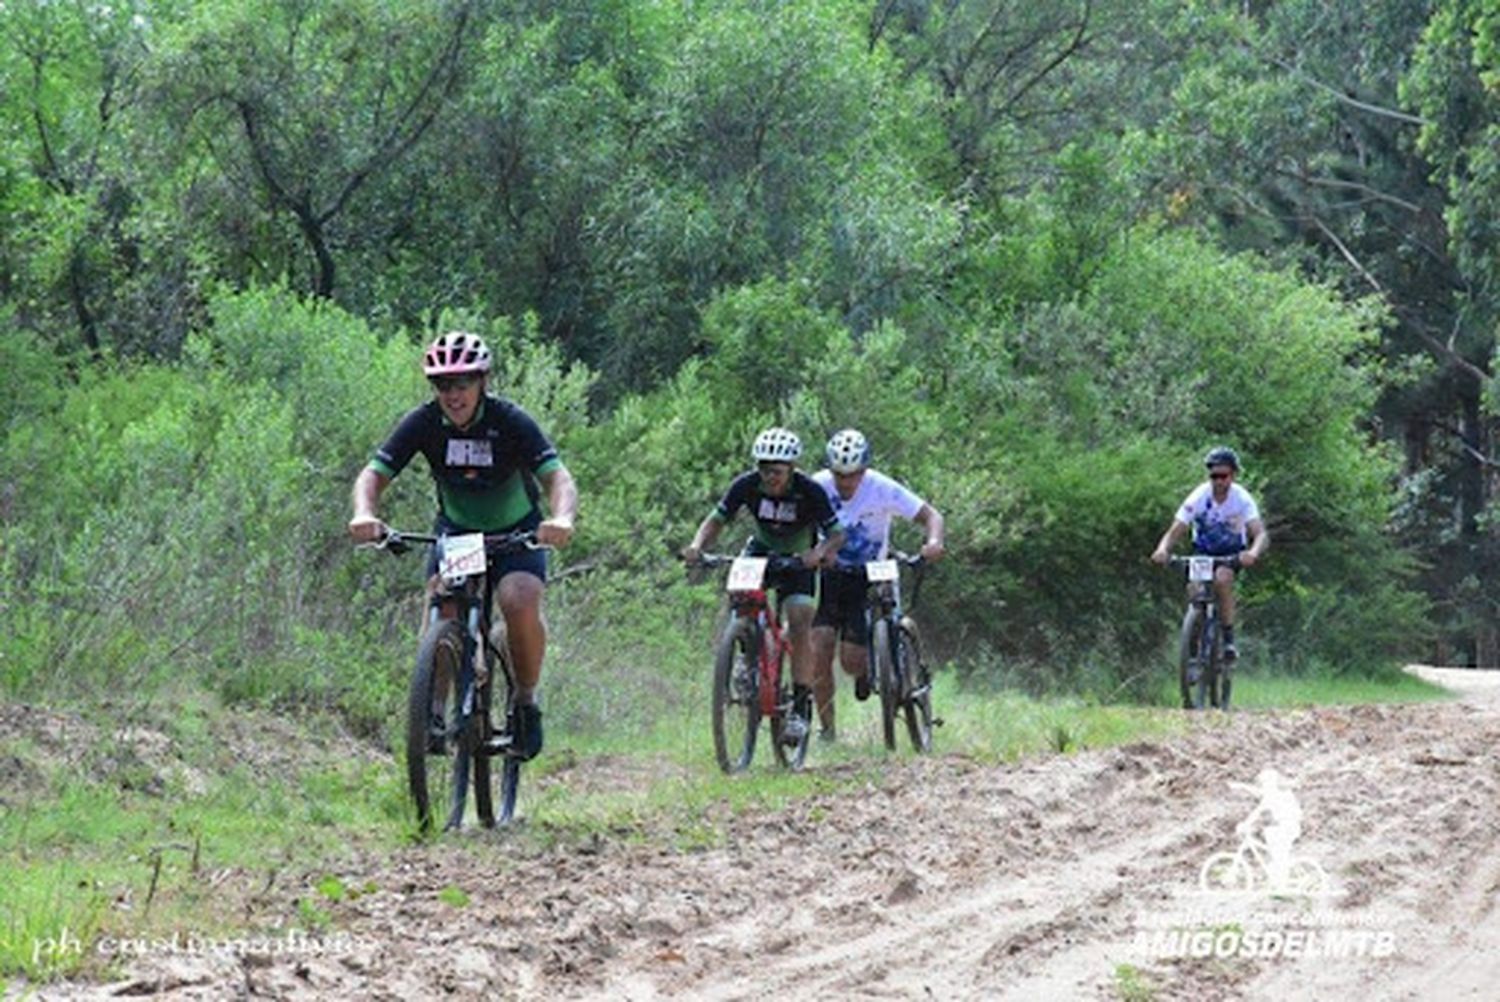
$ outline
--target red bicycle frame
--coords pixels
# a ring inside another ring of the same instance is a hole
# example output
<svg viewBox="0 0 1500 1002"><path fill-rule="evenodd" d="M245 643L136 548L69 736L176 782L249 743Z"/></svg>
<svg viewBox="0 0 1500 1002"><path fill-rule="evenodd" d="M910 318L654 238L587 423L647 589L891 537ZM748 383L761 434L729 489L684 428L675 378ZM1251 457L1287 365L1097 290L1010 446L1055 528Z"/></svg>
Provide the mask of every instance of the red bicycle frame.
<svg viewBox="0 0 1500 1002"><path fill-rule="evenodd" d="M789 647L781 629L779 610L773 616L766 590L758 589L733 593L732 600L736 616L755 619L760 636L758 693L761 715L768 720L775 717L779 711L777 704L782 660Z"/></svg>

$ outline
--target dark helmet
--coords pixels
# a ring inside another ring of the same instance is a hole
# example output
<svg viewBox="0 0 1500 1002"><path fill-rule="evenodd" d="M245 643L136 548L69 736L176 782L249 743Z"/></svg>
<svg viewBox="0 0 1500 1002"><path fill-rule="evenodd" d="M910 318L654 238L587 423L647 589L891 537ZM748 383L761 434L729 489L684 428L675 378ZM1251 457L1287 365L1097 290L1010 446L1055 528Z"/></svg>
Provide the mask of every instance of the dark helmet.
<svg viewBox="0 0 1500 1002"><path fill-rule="evenodd" d="M1239 458L1234 450L1226 446L1218 446L1211 449L1206 455L1204 461L1205 466L1209 468L1217 466L1228 466L1233 470L1237 472L1240 468Z"/></svg>

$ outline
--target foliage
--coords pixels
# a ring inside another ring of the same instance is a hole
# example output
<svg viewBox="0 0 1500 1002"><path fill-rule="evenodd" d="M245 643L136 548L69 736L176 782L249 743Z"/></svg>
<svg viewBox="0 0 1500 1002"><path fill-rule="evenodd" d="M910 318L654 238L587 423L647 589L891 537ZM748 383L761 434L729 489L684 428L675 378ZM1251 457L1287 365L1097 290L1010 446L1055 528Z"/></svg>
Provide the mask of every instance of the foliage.
<svg viewBox="0 0 1500 1002"><path fill-rule="evenodd" d="M328 4L137 1L94 25L70 4L5 7L0 194L13 225L0 238L0 361L5 363L1 579L8 694L78 693L109 678L148 698L157 679L188 670L236 701L340 707L365 733L380 734L409 657L417 568L347 548L347 484L399 415L424 395L412 356L435 329L472 328L497 344L496 386L538 416L583 486L582 520L553 588L557 711L602 725L676 691L648 668L661 653L703 649L718 597L668 560L747 458L750 438L773 421L799 430L812 463L829 432L856 424L874 441L878 466L909 483L948 516L952 559L924 582L921 614L938 646L989 652L969 673L1107 694L1139 688L1159 665L1180 597L1142 560L1215 441L1240 447L1276 540L1269 563L1245 581L1251 635L1291 666L1367 666L1410 650L1429 611L1408 585L1422 583L1449 636L1481 633L1490 592L1484 546L1494 531L1471 454L1487 449L1479 380L1494 342L1480 323L1482 240L1448 251L1441 207L1458 200L1482 217L1482 185L1434 186L1413 144L1451 178L1468 171L1484 138L1476 123L1422 110L1422 138L1394 92L1434 101L1450 78L1482 99L1489 50L1467 4L1380 3L1362 21L1354 4L1232 5L1098 2L1053 10L1000 0L950 5L704 3ZM386 495L390 522L426 523L432 492L417 468ZM592 674L615 675L628 698L592 707ZM1327 85L1354 50L1355 103ZM1387 440L1411 441L1400 467ZM1457 340L1429 340L1457 319Z"/></svg>

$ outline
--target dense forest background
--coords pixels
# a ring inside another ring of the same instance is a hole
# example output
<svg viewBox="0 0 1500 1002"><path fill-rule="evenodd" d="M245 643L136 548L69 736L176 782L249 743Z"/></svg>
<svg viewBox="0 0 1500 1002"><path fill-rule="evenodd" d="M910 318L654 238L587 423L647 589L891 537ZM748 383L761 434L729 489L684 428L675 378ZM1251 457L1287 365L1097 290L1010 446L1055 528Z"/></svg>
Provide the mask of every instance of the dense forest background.
<svg viewBox="0 0 1500 1002"><path fill-rule="evenodd" d="M1237 447L1274 537L1271 559L1245 582L1248 659L1287 671L1364 671L1401 656L1491 666L1497 659L1496 328L1500 312L1500 21L1481 0L1093 0L1040 4L1009 0L442 0L2 0L0 36L0 693L37 699L100 688L145 696L188 677L229 698L330 705L374 729L389 716L411 646L417 567L349 547L347 486L397 416L424 396L416 347L445 327L476 329L500 347L496 388L531 409L559 443L582 488L580 535L557 562L548 699L577 723L647 713L705 659L716 594L668 559L738 469L758 428L785 422L813 448L851 423L872 437L877 465L906 480L948 515L952 559L924 585L923 622L969 681L1112 696L1149 691L1162 675L1181 589L1145 559L1214 443ZM424 527L431 489L417 469L393 489L390 521Z"/></svg>

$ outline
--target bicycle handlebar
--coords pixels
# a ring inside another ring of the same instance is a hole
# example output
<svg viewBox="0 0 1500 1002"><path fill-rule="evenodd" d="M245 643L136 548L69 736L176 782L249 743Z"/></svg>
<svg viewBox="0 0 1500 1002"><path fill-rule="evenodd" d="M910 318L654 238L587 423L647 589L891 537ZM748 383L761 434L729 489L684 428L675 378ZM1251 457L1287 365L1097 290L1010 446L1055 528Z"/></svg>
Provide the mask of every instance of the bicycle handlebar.
<svg viewBox="0 0 1500 1002"><path fill-rule="evenodd" d="M1170 557L1168 566L1186 566L1194 559L1212 559L1214 567L1225 566L1236 567L1240 565L1239 554L1210 556L1200 554L1191 556L1181 555L1174 555Z"/></svg>
<svg viewBox="0 0 1500 1002"><path fill-rule="evenodd" d="M800 556L783 554L754 555L764 557L767 561L767 571L797 570L805 568ZM726 554L705 552L698 555L696 566L711 568L727 565L747 554Z"/></svg>
<svg viewBox="0 0 1500 1002"><path fill-rule="evenodd" d="M535 530L523 530L506 533L483 533L486 554L499 555L530 550L548 550L552 547L537 544ZM390 529L376 542L359 544L360 547L386 550L394 554L402 554L408 551L412 544L433 545L445 538L458 533L441 534L421 533Z"/></svg>
<svg viewBox="0 0 1500 1002"><path fill-rule="evenodd" d="M915 554L892 550L885 559L893 560L899 564L907 567L914 568L925 565L927 560L919 553ZM865 569L865 564L850 566L833 565L826 569L841 573L863 573Z"/></svg>

